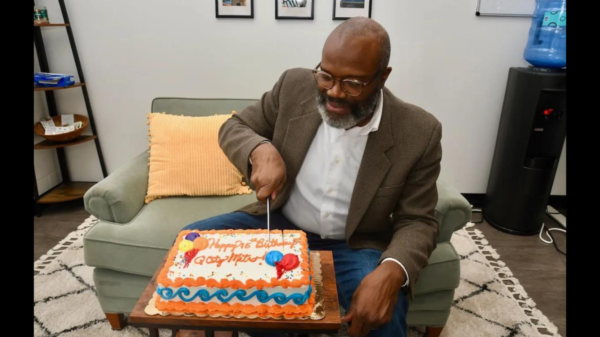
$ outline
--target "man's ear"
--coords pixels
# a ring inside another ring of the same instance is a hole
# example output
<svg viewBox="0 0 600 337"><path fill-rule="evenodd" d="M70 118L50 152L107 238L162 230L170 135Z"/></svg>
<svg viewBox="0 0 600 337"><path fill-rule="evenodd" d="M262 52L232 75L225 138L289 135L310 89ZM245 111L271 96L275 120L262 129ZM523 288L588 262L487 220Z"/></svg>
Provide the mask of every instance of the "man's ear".
<svg viewBox="0 0 600 337"><path fill-rule="evenodd" d="M392 71L392 69L391 67L387 67L384 71L382 75L381 74L382 81L381 86L383 87L389 76Z"/></svg>

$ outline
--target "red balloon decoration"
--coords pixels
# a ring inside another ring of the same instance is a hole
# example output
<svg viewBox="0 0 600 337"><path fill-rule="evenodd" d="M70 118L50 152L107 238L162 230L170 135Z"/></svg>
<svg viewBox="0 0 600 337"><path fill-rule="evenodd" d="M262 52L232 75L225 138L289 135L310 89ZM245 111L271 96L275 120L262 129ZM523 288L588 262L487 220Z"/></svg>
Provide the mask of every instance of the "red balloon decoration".
<svg viewBox="0 0 600 337"><path fill-rule="evenodd" d="M192 259L195 257L199 250L197 249L193 249L185 253L184 257L185 259L185 263L184 268L187 268Z"/></svg>
<svg viewBox="0 0 600 337"><path fill-rule="evenodd" d="M299 265L299 260L297 255L293 254L285 254L281 260L281 261L275 263L277 272L277 275L278 279L287 271L292 270L298 267Z"/></svg>

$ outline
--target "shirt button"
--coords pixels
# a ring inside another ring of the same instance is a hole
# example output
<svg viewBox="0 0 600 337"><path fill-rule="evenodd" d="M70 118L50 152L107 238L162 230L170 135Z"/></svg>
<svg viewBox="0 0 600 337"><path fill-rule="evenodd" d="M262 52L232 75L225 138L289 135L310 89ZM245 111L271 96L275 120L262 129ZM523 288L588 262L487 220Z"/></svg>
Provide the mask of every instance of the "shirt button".
<svg viewBox="0 0 600 337"><path fill-rule="evenodd" d="M335 158L334 161L335 164L339 164L340 162L341 161L337 158Z"/></svg>
<svg viewBox="0 0 600 337"><path fill-rule="evenodd" d="M334 189L330 188L325 192L329 194L330 193L334 191L332 190Z"/></svg>
<svg viewBox="0 0 600 337"><path fill-rule="evenodd" d="M322 215L326 218L328 218L329 217L329 213L324 213L324 215Z"/></svg>

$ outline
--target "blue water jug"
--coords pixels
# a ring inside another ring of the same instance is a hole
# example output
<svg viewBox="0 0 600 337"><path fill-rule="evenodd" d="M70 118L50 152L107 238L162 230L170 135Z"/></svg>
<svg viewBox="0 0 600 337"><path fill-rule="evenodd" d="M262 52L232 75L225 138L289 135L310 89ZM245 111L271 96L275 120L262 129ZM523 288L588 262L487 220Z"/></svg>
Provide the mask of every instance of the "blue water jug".
<svg viewBox="0 0 600 337"><path fill-rule="evenodd" d="M524 53L524 58L535 67L542 68L566 68L566 0L536 0L536 7L529 32L529 38Z"/></svg>

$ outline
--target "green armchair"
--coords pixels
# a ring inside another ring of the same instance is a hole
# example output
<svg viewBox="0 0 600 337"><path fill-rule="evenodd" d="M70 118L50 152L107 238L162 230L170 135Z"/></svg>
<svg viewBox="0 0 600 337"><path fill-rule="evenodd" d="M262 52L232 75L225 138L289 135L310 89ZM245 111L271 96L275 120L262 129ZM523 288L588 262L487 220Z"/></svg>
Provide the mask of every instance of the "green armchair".
<svg viewBox="0 0 600 337"><path fill-rule="evenodd" d="M181 228L193 222L238 209L256 200L254 194L225 197L163 198L145 205L144 200L147 191L148 177L148 154L143 153L91 188L84 197L86 210L99 219L98 223L88 231L84 238L85 263L94 268L94 278L100 304L113 328L118 330L124 326L124 314L131 312L134 306L172 244L174 238ZM463 227L470 220L471 208L465 198L447 183L438 180L439 201L436 210L436 218L441 222L437 247L430 257L429 264L423 271L417 284L415 301L411 303L408 315L408 324L412 326L427 326L431 337L438 335L448 319L455 289L459 286L460 270L459 258L450 241L453 232ZM228 113L232 110L240 111L256 100L157 98L152 102L152 111L188 115L209 115L217 113Z"/></svg>

